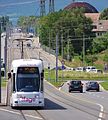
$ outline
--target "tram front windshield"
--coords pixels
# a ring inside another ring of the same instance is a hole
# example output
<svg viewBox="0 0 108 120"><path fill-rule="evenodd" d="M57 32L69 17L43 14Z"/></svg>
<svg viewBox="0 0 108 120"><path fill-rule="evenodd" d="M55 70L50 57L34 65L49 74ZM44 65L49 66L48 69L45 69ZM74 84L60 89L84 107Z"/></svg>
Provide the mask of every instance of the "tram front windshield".
<svg viewBox="0 0 108 120"><path fill-rule="evenodd" d="M16 81L17 85L17 91L22 92L38 92L39 91L40 81L40 77L38 68L34 67L22 67L18 68L17 74L18 72Z"/></svg>

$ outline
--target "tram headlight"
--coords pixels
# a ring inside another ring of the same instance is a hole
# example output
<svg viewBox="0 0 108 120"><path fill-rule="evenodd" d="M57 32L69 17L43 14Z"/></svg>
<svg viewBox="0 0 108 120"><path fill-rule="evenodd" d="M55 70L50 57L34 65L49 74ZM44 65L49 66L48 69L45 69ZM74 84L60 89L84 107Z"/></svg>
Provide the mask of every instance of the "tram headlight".
<svg viewBox="0 0 108 120"><path fill-rule="evenodd" d="M37 95L36 93L35 98L39 99L40 97L38 93Z"/></svg>

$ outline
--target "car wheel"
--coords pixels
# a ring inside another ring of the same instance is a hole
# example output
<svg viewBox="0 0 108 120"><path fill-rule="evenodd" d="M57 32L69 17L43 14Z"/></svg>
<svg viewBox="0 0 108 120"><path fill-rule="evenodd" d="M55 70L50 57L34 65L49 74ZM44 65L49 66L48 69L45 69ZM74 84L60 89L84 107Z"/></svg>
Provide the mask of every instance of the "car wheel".
<svg viewBox="0 0 108 120"><path fill-rule="evenodd" d="M99 92L99 89L97 89L97 92Z"/></svg>
<svg viewBox="0 0 108 120"><path fill-rule="evenodd" d="M83 90L80 90L80 93L83 93Z"/></svg>
<svg viewBox="0 0 108 120"><path fill-rule="evenodd" d="M69 94L71 91L72 90L69 90Z"/></svg>

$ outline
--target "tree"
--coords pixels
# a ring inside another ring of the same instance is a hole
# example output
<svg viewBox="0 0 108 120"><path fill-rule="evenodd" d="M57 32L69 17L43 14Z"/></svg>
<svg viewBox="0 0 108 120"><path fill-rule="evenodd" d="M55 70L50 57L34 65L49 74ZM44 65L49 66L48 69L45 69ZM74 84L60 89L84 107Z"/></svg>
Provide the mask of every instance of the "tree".
<svg viewBox="0 0 108 120"><path fill-rule="evenodd" d="M92 52L93 53L98 53L102 51L107 49L108 47L108 33L105 33L105 34L94 39L92 43L92 49L93 47Z"/></svg>
<svg viewBox="0 0 108 120"><path fill-rule="evenodd" d="M108 20L108 8L104 9L100 15L100 18L98 19L103 20Z"/></svg>
<svg viewBox="0 0 108 120"><path fill-rule="evenodd" d="M53 13L48 15L41 18L40 19L39 24L40 22L40 39L41 43L46 45L49 46L49 36L48 38L50 31L51 33L51 47L54 48L55 38L57 31L59 34L59 43L60 43L61 38L60 40L61 34L62 34L64 38L64 40L66 44L64 44L64 50L67 46L68 40L69 37L70 39L70 43L69 43L74 49L73 53L76 53L81 54L83 41L81 40L84 34L86 38L87 37L90 36L91 32L92 34L92 22L90 18L86 18L84 14L82 9L80 9L76 8L78 9L66 10L61 10L58 12ZM90 45L91 47L91 40L86 46L88 49ZM59 51L61 50L61 45L59 44Z"/></svg>

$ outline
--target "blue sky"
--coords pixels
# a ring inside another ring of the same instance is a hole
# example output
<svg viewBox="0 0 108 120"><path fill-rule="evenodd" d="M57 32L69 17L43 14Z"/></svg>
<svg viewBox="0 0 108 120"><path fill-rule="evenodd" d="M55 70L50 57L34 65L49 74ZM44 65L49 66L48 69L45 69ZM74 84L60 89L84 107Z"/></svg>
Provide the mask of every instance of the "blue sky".
<svg viewBox="0 0 108 120"><path fill-rule="evenodd" d="M0 0L0 15L9 15L13 21L16 20L17 17L23 15L29 16L30 15L39 15L40 11L39 4L40 6L39 1L41 0ZM81 1L87 2L94 6L98 11L102 11L103 9L108 8L108 0L83 0ZM57 11L64 8L66 6L70 4L71 2L72 4L72 0L55 0L55 10ZM50 0L46 0L46 10L48 13L48 1ZM75 0L77 1L79 0Z"/></svg>

